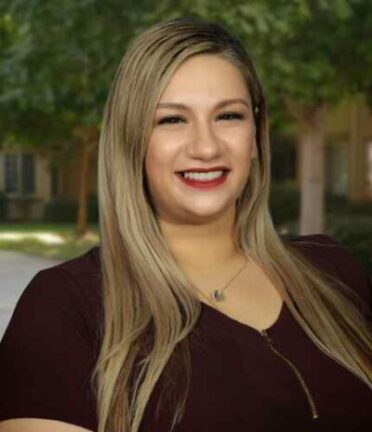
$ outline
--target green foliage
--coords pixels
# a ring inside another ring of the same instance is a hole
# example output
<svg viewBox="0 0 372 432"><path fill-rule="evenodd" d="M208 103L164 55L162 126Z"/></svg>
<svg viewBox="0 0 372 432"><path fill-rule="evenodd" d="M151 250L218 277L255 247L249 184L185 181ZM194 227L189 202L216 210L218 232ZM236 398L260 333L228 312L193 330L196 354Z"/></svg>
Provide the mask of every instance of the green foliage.
<svg viewBox="0 0 372 432"><path fill-rule="evenodd" d="M370 0L249 0L227 0L223 2L214 0L163 0L159 2L147 0L128 1L110 0L65 0L58 2L51 0L19 0L0 3L0 142L7 140L23 145L52 149L56 160L62 160L62 155L77 148L78 142L72 138L77 127L85 126L99 129L103 107L114 73L130 39L155 22L183 15L197 16L221 22L238 35L251 52L268 95L272 124L279 131L284 131L291 122L286 109L289 101L312 107L337 102L349 92L362 92L372 99L372 48L372 9ZM275 187L271 195L274 218L278 223L298 211L296 205L280 206L275 203L277 195ZM291 191L281 196L280 200L289 200Z"/></svg>
<svg viewBox="0 0 372 432"><path fill-rule="evenodd" d="M347 201L346 197L334 196L330 195L327 200L327 216L326 221L327 231L353 252L356 259L372 274L372 202L355 204Z"/></svg>
<svg viewBox="0 0 372 432"><path fill-rule="evenodd" d="M0 125L4 127L8 134L16 134L18 142L31 141L37 146L45 146L51 144L63 147L77 126L99 127L105 100L116 68L129 40L133 35L141 16L140 12L145 12L151 2L140 0L130 6L116 0L101 1L91 0L55 2L51 0L19 0L8 7L0 10L0 32L2 36L0 59L0 78L1 86L0 113Z"/></svg>
<svg viewBox="0 0 372 432"><path fill-rule="evenodd" d="M271 2L271 12L282 25L274 27L274 36L271 31L264 35L258 45L260 61L267 85L271 93L285 102L289 100L315 107L325 103L335 103L341 100L351 88L350 84L353 80L353 71L359 70L361 64L369 54L353 59L344 57L345 34L351 34L359 25L358 21L359 17L358 10L361 4L367 5L367 1L353 0L346 0L334 1L330 0L316 1L303 0L292 2ZM352 46L365 45L364 39L356 40L354 36L348 43ZM366 17L360 17L364 21Z"/></svg>
<svg viewBox="0 0 372 432"><path fill-rule="evenodd" d="M40 256L57 260L66 260L81 255L92 247L99 244L99 233L96 226L91 227L91 230L83 237L76 237L74 225L64 224L55 224L33 223L31 224L1 224L0 228L0 232L12 233L16 234L17 239L8 239L0 236L0 249L17 251L31 255ZM62 242L56 243L50 243L36 236L41 233L48 234L53 234L61 238Z"/></svg>
<svg viewBox="0 0 372 432"><path fill-rule="evenodd" d="M355 203L348 201L347 197L333 194L328 194L326 202L327 213L335 217L344 216L365 216L369 215L372 221L372 201L367 202Z"/></svg>
<svg viewBox="0 0 372 432"><path fill-rule="evenodd" d="M349 249L350 249L355 257L367 270L372 276L372 233L371 214L367 215L358 214L356 215L330 215L327 220L328 233L334 236L339 241Z"/></svg>
<svg viewBox="0 0 372 432"><path fill-rule="evenodd" d="M73 223L76 219L78 206L76 201L64 198L56 198L49 201L46 205L44 210L43 221L50 223L64 223L68 222ZM98 204L96 195L88 197L87 210L88 215L87 217L90 223L96 224L98 221Z"/></svg>
<svg viewBox="0 0 372 432"><path fill-rule="evenodd" d="M7 212L7 198L5 193L4 192L0 192L0 221L4 221L6 220Z"/></svg>
<svg viewBox="0 0 372 432"><path fill-rule="evenodd" d="M118 63L130 39L152 23L183 15L197 16L221 22L239 35L253 55L268 92L274 120L278 127L290 121L285 115L285 101L289 99L311 105L338 101L348 91L372 92L371 74L366 73L372 66L372 9L368 0L294 0L290 2L274 0L228 0L223 2L212 0L165 0L158 2L141 0L134 2L88 0L56 2L52 0L20 0L0 8L0 122L1 130L15 131L37 145L46 145L55 139L61 147L67 140L57 138L70 134L76 125L99 126L104 102Z"/></svg>
<svg viewBox="0 0 372 432"><path fill-rule="evenodd" d="M94 223L94 224L98 223L99 218L98 203L97 196L92 196L92 195L88 197L88 203L87 207L88 219L90 223Z"/></svg>
<svg viewBox="0 0 372 432"><path fill-rule="evenodd" d="M338 35L340 40L341 49L335 60L342 69L342 78L352 93L358 92L363 93L370 107L372 107L372 80L370 72L372 68L372 3L368 0L352 0L353 9L353 13L349 15L346 25L339 29Z"/></svg>
<svg viewBox="0 0 372 432"><path fill-rule="evenodd" d="M361 92L370 96L372 104L372 74L366 72L372 69L372 9L370 0L294 0L290 1L278 0L230 0L217 2L213 0L165 0L158 3L150 13L146 14L144 20L147 24L182 15L187 15L210 19L223 23L242 39L252 55L269 97L269 107L271 111L272 122L277 129L283 129L291 121L286 112L286 106L290 100L311 107L339 102L349 92Z"/></svg>
<svg viewBox="0 0 372 432"><path fill-rule="evenodd" d="M58 198L50 200L46 205L44 210L44 214L43 218L44 222L53 223L72 222L76 220L77 208L77 203L71 200Z"/></svg>
<svg viewBox="0 0 372 432"><path fill-rule="evenodd" d="M297 220L299 213L300 194L298 189L295 184L287 182L285 183L273 183L271 188L269 204L270 210L274 224L277 227L289 222Z"/></svg>
<svg viewBox="0 0 372 432"><path fill-rule="evenodd" d="M65 241L63 244L46 244L35 239L26 239L22 241L2 240L0 238L0 249L8 251L10 250L19 252L30 255L47 258L60 261L64 261L81 255L85 253L93 247L99 245L99 239L95 236L85 237L81 239L75 239L72 233Z"/></svg>
<svg viewBox="0 0 372 432"><path fill-rule="evenodd" d="M328 194L326 201L326 207L327 211L326 220L326 232L334 237L350 250L358 261L372 274L372 203L368 202L356 205L351 203L344 197ZM270 208L275 226L280 230L284 228L293 234L297 234L297 227L295 222L298 218L300 201L300 194L298 189L294 183L273 183L270 198Z"/></svg>

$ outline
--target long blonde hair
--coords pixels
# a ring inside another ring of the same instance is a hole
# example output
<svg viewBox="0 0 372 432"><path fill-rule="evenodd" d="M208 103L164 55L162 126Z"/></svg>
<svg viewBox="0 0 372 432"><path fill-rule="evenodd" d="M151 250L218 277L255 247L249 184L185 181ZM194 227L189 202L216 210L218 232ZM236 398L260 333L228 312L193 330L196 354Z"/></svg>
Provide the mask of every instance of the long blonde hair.
<svg viewBox="0 0 372 432"><path fill-rule="evenodd" d="M181 18L154 25L134 40L127 50L120 65L106 104L99 151L99 200L101 239L102 293L104 312L101 349L93 377L96 386L99 432L137 432L152 391L160 376L168 370L178 376L177 396L173 416L172 428L182 417L187 396L191 368L188 353L187 337L195 325L202 307L193 292L194 288L177 263L161 233L148 191L144 162L156 105L164 89L178 66L191 56L208 53L218 55L235 65L245 78L253 103L257 108L256 120L258 157L252 164L249 179L236 205L236 225L239 248L264 267L298 323L321 350L353 373L371 388L372 369L369 359L372 345L370 327L350 295L351 290L342 285L339 291L294 249L283 242L274 229L268 207L270 179L270 157L266 108L262 89L250 58L242 43L220 25L199 19Z"/></svg>

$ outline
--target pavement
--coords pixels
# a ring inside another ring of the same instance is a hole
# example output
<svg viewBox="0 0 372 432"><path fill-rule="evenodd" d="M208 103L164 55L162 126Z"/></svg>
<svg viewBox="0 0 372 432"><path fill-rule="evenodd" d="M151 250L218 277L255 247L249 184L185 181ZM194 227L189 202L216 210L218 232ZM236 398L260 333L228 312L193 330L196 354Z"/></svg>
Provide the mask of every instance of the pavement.
<svg viewBox="0 0 372 432"><path fill-rule="evenodd" d="M21 294L35 274L41 270L52 266L58 263L58 261L26 255L17 252L0 250L0 340L1 340L17 302Z"/></svg>

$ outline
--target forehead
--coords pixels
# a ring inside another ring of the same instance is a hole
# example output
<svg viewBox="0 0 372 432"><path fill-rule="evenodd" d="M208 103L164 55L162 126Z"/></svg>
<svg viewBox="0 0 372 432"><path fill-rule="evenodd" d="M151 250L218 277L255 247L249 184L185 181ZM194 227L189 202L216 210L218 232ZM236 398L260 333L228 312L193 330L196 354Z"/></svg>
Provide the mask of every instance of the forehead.
<svg viewBox="0 0 372 432"><path fill-rule="evenodd" d="M202 95L209 98L219 99L228 97L231 98L245 98L249 99L249 92L244 77L238 68L229 61L217 55L205 54L200 54L192 57L186 60L178 67L166 86L164 91L161 96L160 101L168 101L179 98L192 100Z"/></svg>

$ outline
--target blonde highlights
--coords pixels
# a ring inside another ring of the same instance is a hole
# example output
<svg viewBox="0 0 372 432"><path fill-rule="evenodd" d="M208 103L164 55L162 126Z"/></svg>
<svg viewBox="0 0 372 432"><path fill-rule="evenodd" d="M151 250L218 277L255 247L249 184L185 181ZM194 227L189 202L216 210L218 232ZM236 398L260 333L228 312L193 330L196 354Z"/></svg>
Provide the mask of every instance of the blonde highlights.
<svg viewBox="0 0 372 432"><path fill-rule="evenodd" d="M140 35L129 47L119 67L106 105L99 149L99 177L98 181L101 239L102 297L104 312L102 330L102 343L94 375L97 394L97 406L99 421L98 432L138 432L148 401L161 375L167 372L177 377L178 388L169 389L177 394L171 427L181 419L187 397L190 373L187 337L194 327L200 313L200 304L194 293L194 287L179 267L161 233L147 188L144 162L155 110L161 94L179 65L192 56L200 54L219 55L236 66L245 78L252 99L253 107L257 107L256 122L258 157L252 164L249 180L237 203L236 222L239 247L264 267L298 322L319 348L362 380L371 388L372 369L367 357L371 350L370 328L356 307L347 298L346 293L336 293L330 282L315 269L295 250L280 239L273 226L268 207L270 180L270 157L267 118L264 96L252 63L242 44L221 26L201 20L191 19L177 19L155 25Z"/></svg>

